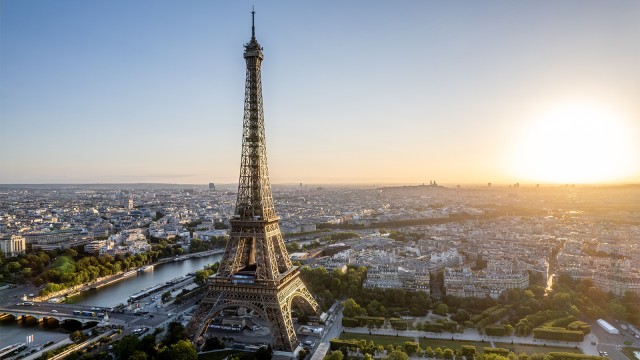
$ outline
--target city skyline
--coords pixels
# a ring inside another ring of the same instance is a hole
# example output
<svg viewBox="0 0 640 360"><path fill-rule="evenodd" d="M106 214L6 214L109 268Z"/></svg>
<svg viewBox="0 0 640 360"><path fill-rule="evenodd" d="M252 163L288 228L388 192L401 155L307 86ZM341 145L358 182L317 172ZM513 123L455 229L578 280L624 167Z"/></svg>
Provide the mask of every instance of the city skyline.
<svg viewBox="0 0 640 360"><path fill-rule="evenodd" d="M640 27L638 2L511 3L507 2L444 4L409 2L400 6L383 3L257 4L257 38L265 48L263 74L268 151L272 183L423 183L434 179L440 183L587 183L640 181L640 105L633 101L640 97ZM0 137L0 183L235 183L237 178L242 121L242 45L249 34L250 4L175 3L165 2L106 3L70 1L54 2L1 2L0 113L3 131Z"/></svg>

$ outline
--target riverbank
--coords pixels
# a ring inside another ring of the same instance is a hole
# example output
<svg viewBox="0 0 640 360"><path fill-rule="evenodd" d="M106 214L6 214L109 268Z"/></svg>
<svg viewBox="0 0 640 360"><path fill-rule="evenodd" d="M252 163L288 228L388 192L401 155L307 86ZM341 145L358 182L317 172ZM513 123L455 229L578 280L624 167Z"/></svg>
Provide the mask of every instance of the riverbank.
<svg viewBox="0 0 640 360"><path fill-rule="evenodd" d="M37 296L31 299L34 301L42 302L57 298L65 298L75 296L92 289L97 289L108 285L112 285L120 281L133 276L137 274L137 269L124 271L97 279L92 282L64 289L54 293L48 294L44 296ZM183 255L178 257L164 258L148 265L154 267L171 262L182 261L192 258L205 257L223 253L224 249L215 249L211 250Z"/></svg>

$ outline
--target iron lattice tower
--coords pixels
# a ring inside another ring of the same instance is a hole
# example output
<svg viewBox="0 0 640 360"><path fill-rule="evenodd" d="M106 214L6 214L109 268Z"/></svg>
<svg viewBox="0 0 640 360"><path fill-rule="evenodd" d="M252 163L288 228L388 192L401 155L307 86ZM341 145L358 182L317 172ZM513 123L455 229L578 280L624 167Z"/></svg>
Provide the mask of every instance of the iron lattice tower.
<svg viewBox="0 0 640 360"><path fill-rule="evenodd" d="M252 310L268 322L271 330L273 347L279 350L294 351L298 344L291 316L292 305L296 304L300 309L311 315L320 316L320 310L316 302L299 277L298 267L292 266L279 227L278 218L275 211L268 173L266 150L261 75L263 52L255 36L255 12L252 10L252 36L250 42L244 45L244 56L247 68L246 73L241 165L235 213L230 221L231 231L217 273L209 278L207 292L186 328L198 343L214 316L225 308L240 307Z"/></svg>

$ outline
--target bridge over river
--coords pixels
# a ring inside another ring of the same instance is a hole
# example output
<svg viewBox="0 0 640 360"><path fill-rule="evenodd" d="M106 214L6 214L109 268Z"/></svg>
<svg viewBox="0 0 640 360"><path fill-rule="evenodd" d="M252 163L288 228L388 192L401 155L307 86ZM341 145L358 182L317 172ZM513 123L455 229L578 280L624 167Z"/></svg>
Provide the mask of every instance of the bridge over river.
<svg viewBox="0 0 640 360"><path fill-rule="evenodd" d="M69 298L66 304L58 304L42 302L36 303L32 306L16 305L22 301L14 293L22 288L0 291L0 313L10 320L12 315L19 319L36 318L41 325L45 317L61 322L73 320L83 323L94 321L98 322L102 319L73 314L74 310L96 311L91 309L95 307L108 308L121 304L127 304L130 296L140 291L202 269L206 265L214 263L222 258L220 254L207 255L199 254L183 261L172 261L156 265L152 271L144 272L96 289L86 291L76 296ZM36 345L41 345L48 340L56 340L59 336L56 330L51 330L41 326L25 326L24 322L17 322L5 321L0 324L0 348L16 343L24 342L27 335L36 334ZM170 311L151 308L149 315L139 316L132 312L114 313L108 313L110 323L132 326L155 326L167 320ZM25 292L19 292L20 296Z"/></svg>

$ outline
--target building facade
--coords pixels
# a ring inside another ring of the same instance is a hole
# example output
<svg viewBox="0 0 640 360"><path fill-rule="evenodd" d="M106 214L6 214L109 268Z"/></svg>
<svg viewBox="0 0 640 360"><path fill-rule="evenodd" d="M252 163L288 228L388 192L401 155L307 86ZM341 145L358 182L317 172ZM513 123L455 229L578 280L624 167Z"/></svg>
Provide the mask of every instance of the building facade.
<svg viewBox="0 0 640 360"><path fill-rule="evenodd" d="M16 235L12 235L10 236L4 237L0 239L0 250L5 257L13 257L17 256L21 254L25 254L26 250L26 241L24 237Z"/></svg>

